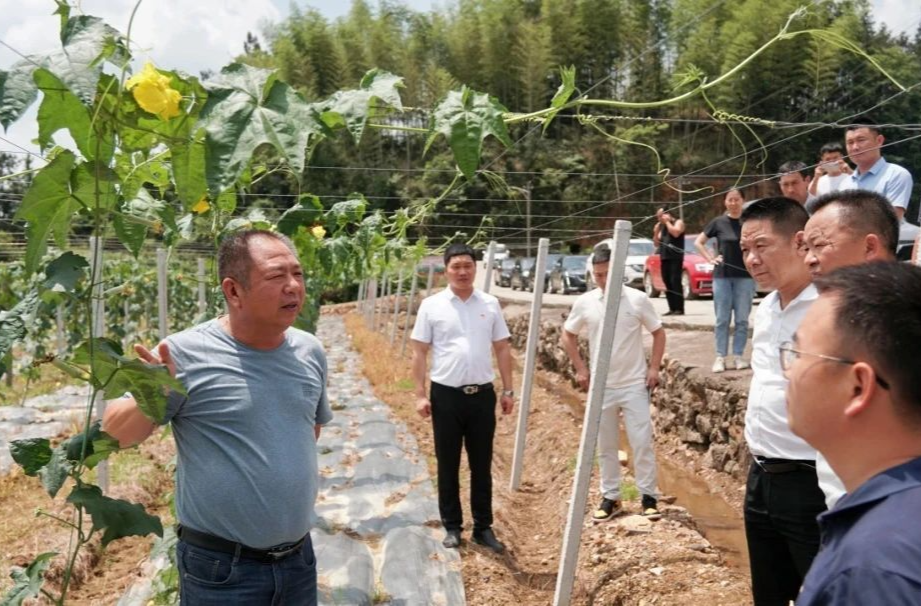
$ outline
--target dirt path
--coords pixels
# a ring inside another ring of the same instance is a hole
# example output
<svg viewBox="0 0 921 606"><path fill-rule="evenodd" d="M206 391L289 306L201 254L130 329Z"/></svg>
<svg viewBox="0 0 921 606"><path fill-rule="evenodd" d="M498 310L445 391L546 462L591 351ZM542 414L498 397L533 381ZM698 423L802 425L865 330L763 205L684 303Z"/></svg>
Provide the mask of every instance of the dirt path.
<svg viewBox="0 0 921 606"><path fill-rule="evenodd" d="M0 595L4 594L9 585L10 566L26 566L37 554L49 551L66 552L70 535L68 530L49 518L33 515L38 508L56 514L64 514L63 497L51 501L36 478L24 476L20 471L15 471L0 480ZM96 606L116 603L139 574L139 566L150 552L155 537L127 537L113 542L103 552L96 540L82 551L75 568L75 576L66 603L75 606ZM171 464L175 451L172 439L150 439L138 449L125 451L113 457L110 470L111 486L110 496L143 504L148 512L160 516L164 526L172 523L166 496L173 490ZM61 580L64 556L57 556L46 576L52 590L57 593L56 581ZM65 485L60 494L66 496L70 489Z"/></svg>
<svg viewBox="0 0 921 606"><path fill-rule="evenodd" d="M507 489L515 430L513 416L500 419L496 436L494 470L496 534L510 547L509 554L501 558L469 546L461 549L467 604L546 604L551 603L580 434L583 396L570 389L557 376L541 373L532 397L522 490L513 493ZM680 503L663 506L664 518L652 524L638 516L624 516L602 525L585 524L573 604L749 604L748 580L743 572L726 564L725 560L696 529L694 521ZM351 315L345 319L355 347L363 354L364 370L375 391L414 432L423 453L433 453L430 422L417 417L414 409L409 359L399 359L384 336L367 331L360 317ZM596 475L589 501L591 505L598 500ZM625 503L629 513L639 512L638 501ZM434 458L429 457L431 472L434 476ZM662 448L658 456L669 456ZM628 472L624 480L633 481Z"/></svg>

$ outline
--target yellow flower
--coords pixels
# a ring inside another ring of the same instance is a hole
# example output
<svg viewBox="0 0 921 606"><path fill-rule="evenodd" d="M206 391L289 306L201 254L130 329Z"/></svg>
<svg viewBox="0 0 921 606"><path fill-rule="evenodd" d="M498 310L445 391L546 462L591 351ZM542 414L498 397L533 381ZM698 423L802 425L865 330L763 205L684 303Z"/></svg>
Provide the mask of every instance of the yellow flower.
<svg viewBox="0 0 921 606"><path fill-rule="evenodd" d="M310 230L312 235L318 239L322 239L326 234L326 230L320 225L316 225Z"/></svg>
<svg viewBox="0 0 921 606"><path fill-rule="evenodd" d="M129 78L126 84L126 88L132 91L135 99L142 109L150 113L155 114L165 121L180 114L179 103L181 99L181 94L170 86L170 78L159 73L151 62L147 62L142 71Z"/></svg>
<svg viewBox="0 0 921 606"><path fill-rule="evenodd" d="M196 204L192 206L191 210L198 214L202 214L206 212L210 209L210 205L204 195Z"/></svg>

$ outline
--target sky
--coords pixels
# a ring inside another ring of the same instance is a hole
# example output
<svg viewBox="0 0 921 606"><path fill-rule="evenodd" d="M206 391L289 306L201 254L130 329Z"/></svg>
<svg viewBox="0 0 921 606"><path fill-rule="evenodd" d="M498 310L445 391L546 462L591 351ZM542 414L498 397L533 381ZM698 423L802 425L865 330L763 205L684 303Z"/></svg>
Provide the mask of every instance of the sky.
<svg viewBox="0 0 921 606"><path fill-rule="evenodd" d="M347 13L351 4L349 0L172 0L146 0L140 4L132 32L135 56L140 60L149 59L166 68L183 70L196 75L203 69L217 70L242 52L242 44L247 32L261 34L267 25L278 22L288 15L292 4L302 8L313 7L332 20ZM0 61L0 69L6 68L20 58L5 45L25 54L49 52L57 42L59 23L52 0L0 0ZM891 31L913 33L921 20L921 4L913 0L872 0L876 22L886 23ZM137 0L83 0L80 4L84 13L100 16L121 32L127 31L129 16ZM16 145L34 152L38 150L30 141L36 137L37 102L29 112L12 125L6 133L0 133L0 151L18 150ZM446 4L446 0L402 0L410 8L423 11Z"/></svg>

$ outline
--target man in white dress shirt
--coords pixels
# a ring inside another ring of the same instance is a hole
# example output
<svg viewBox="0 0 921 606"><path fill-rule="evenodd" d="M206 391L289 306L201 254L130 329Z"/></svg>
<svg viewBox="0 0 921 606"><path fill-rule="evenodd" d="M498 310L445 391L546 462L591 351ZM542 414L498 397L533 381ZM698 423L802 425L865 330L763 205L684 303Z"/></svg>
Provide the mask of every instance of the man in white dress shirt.
<svg viewBox="0 0 921 606"><path fill-rule="evenodd" d="M493 532L491 463L496 420L495 410L497 398L493 383L495 377L491 362L490 350L494 350L503 386L500 402L503 414L508 415L513 410L512 365L508 329L497 298L474 288L476 269L474 251L464 243L449 246L444 256L448 288L425 299L420 306L412 333L413 355L413 374L416 390L418 413L424 418L431 417L438 471L439 511L447 535L443 542L447 548L460 547L463 518L460 498L459 473L462 449L466 449L470 470L473 541L500 553L506 549ZM433 353L430 396L426 395L426 368L429 349Z"/></svg>
<svg viewBox="0 0 921 606"><path fill-rule="evenodd" d="M785 606L796 597L819 547L819 529L816 518L826 508L816 471L816 451L788 428L785 391L787 382L780 365L780 344L790 340L817 294L803 260L799 233L806 224L808 214L802 205L790 198L778 197L753 201L743 212L740 244L745 266L760 288L773 290L759 305L755 315L752 345L752 376L745 421L745 438L753 458L746 486L744 517L751 571L754 606Z"/></svg>

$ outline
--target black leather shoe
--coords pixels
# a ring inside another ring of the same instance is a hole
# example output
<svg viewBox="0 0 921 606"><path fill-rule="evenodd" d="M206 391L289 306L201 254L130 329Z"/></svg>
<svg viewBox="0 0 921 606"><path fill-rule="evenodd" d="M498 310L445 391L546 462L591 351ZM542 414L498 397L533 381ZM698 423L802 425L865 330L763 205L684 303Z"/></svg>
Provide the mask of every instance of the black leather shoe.
<svg viewBox="0 0 921 606"><path fill-rule="evenodd" d="M506 548L504 544L499 541L492 530L493 529L487 529L480 531L474 531L472 539L474 543L487 547L496 553L503 553Z"/></svg>
<svg viewBox="0 0 921 606"><path fill-rule="evenodd" d="M446 530L446 536L443 542L443 546L447 548L458 548L461 543L461 530Z"/></svg>

